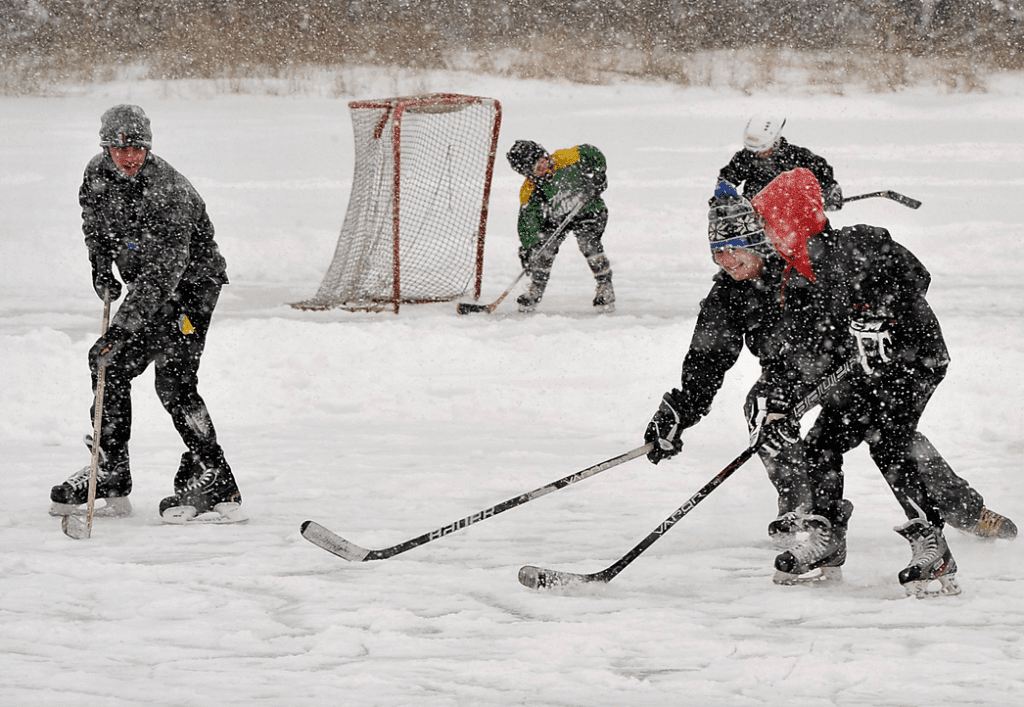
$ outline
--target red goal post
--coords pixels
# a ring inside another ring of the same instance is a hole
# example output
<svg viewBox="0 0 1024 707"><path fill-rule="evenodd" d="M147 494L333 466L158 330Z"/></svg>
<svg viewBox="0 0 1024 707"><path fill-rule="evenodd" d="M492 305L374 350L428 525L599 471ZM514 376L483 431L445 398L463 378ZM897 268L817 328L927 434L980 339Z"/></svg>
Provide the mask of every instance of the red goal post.
<svg viewBox="0 0 1024 707"><path fill-rule="evenodd" d="M354 174L350 199L332 262L314 298L291 305L301 309L399 310L400 304L452 301L472 290L474 299L480 296L488 205L501 120L501 105L496 99L448 93L349 102L355 143Z"/></svg>

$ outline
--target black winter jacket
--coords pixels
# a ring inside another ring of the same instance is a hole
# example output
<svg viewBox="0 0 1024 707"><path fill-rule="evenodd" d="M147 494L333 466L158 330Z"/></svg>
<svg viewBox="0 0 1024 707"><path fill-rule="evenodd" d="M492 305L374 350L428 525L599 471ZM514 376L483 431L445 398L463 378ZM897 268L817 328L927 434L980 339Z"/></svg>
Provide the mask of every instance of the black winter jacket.
<svg viewBox="0 0 1024 707"><path fill-rule="evenodd" d="M89 161L79 193L85 239L93 267L109 268L111 262L116 262L121 277L128 286L128 293L111 323L137 332L173 294L180 283L196 284L205 281L227 284L226 265L214 239L214 228L207 214L204 201L189 181L165 161L150 152L143 166L134 178L128 178L115 166L108 152L104 151Z"/></svg>
<svg viewBox="0 0 1024 707"><path fill-rule="evenodd" d="M735 281L722 270L715 277L711 291L702 304L691 343L683 362L680 388L671 392L686 428L694 424L707 413L727 373L745 346L760 360L763 380L771 387L773 398L794 404L808 393L823 375L853 357L856 347L848 331L852 316L890 320L896 364L910 371L936 368L948 364L948 355L937 319L925 299L931 275L910 251L893 241L885 229L862 225L835 230L828 227L807 243L817 282L812 283L776 258L769 259L759 280Z"/></svg>
<svg viewBox="0 0 1024 707"><path fill-rule="evenodd" d="M785 138L780 138L779 143L768 158L759 158L754 152L744 149L734 154L729 163L722 168L718 176L718 181L726 181L737 187L742 184L742 195L750 200L776 177L784 172L800 167L810 170L817 178L823 194L827 195L836 184L832 168L825 159L805 148L790 144Z"/></svg>

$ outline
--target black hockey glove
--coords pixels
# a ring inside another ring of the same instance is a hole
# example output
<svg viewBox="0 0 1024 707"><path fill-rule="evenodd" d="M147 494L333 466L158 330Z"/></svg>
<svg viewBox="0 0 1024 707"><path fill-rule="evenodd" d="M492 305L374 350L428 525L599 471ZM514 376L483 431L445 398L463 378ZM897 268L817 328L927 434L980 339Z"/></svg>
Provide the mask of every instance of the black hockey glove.
<svg viewBox="0 0 1024 707"><path fill-rule="evenodd" d="M775 458L787 448L799 442L801 438L799 422L783 417L778 417L763 424L758 430L758 438L752 445L759 445L760 449L766 451L771 458Z"/></svg>
<svg viewBox="0 0 1024 707"><path fill-rule="evenodd" d="M110 262L102 263L95 261L93 262L92 277L94 289L96 293L101 300L105 298L105 291L109 289L110 297L111 301L115 301L120 297L122 288L121 284L114 276L112 270L112 266Z"/></svg>
<svg viewBox="0 0 1024 707"><path fill-rule="evenodd" d="M893 358L893 349L888 319L873 319L871 320L852 320L850 326L850 332L857 341L857 356L865 373L871 375L875 369L891 362Z"/></svg>
<svg viewBox="0 0 1024 707"><path fill-rule="evenodd" d="M841 209L843 205L843 195L842 190L839 184L835 184L829 189L828 193L824 195L824 210L827 212L837 211Z"/></svg>
<svg viewBox="0 0 1024 707"><path fill-rule="evenodd" d="M684 445L681 436L684 429L677 403L675 402L672 391L664 395L658 410L653 417L646 430L644 437L645 442L653 444L653 448L648 452L647 457L651 463L656 464L665 459L671 458L679 453Z"/></svg>
<svg viewBox="0 0 1024 707"><path fill-rule="evenodd" d="M800 441L800 421L786 417L790 407L784 397L776 393L754 397L752 408L747 411L748 416L749 442L751 448L764 450L771 458L775 458L786 448Z"/></svg>
<svg viewBox="0 0 1024 707"><path fill-rule="evenodd" d="M127 341L131 338L132 333L123 327L116 325L111 325L107 330L105 334L99 338L93 347L93 352L100 364L109 364L110 362Z"/></svg>

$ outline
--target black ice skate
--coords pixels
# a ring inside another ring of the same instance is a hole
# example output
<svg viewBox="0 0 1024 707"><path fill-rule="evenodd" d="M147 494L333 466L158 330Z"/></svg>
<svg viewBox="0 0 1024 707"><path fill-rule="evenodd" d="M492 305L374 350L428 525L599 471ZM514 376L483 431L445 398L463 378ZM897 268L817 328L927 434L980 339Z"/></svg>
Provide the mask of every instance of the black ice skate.
<svg viewBox="0 0 1024 707"><path fill-rule="evenodd" d="M615 295L611 280L606 281L599 281L596 287L595 297L593 301L594 308L599 312L610 313L615 311Z"/></svg>
<svg viewBox="0 0 1024 707"><path fill-rule="evenodd" d="M982 508L981 516L975 525L965 531L979 537L985 538L1013 540L1017 537L1017 527L1010 519L986 508Z"/></svg>
<svg viewBox="0 0 1024 707"><path fill-rule="evenodd" d="M175 478L175 495L162 500L159 506L161 521L172 524L225 524L246 522L248 518L241 508L241 496L229 466L225 463L215 466L204 467L197 462L193 463L195 474L185 479L185 470L191 466L183 455L182 464Z"/></svg>
<svg viewBox="0 0 1024 707"><path fill-rule="evenodd" d="M131 515L132 509L128 496L132 489L132 483L127 452L112 460L100 449L99 454L95 499L104 501L104 505L94 507L94 516L103 517L125 517ZM52 503L48 513L52 516L65 516L85 513L88 499L88 488L91 470L91 463L59 485L52 487L50 497ZM88 435L84 440L91 451L92 437Z"/></svg>
<svg viewBox="0 0 1024 707"><path fill-rule="evenodd" d="M920 598L931 596L960 594L961 590L956 579L957 566L941 530L922 518L917 518L893 529L910 542L913 555L909 565L899 573L899 581L909 596ZM938 589L930 590L929 585L936 580L941 584Z"/></svg>
<svg viewBox="0 0 1024 707"><path fill-rule="evenodd" d="M801 540L800 533L804 532L799 520L801 513L791 511L781 515L768 524L768 534L772 547L780 551L794 548Z"/></svg>
<svg viewBox="0 0 1024 707"><path fill-rule="evenodd" d="M544 288L539 286L532 281L526 292L517 298L518 310L521 313L532 313L536 311L537 305L543 297Z"/></svg>
<svg viewBox="0 0 1024 707"><path fill-rule="evenodd" d="M846 527L833 527L829 520L821 516L813 515L795 517L799 530L809 533L806 540L778 556L775 561L776 572L772 582L782 585L790 585L809 582L826 581L838 581L842 579L842 566L846 559ZM821 570L816 575L804 576L816 569Z"/></svg>

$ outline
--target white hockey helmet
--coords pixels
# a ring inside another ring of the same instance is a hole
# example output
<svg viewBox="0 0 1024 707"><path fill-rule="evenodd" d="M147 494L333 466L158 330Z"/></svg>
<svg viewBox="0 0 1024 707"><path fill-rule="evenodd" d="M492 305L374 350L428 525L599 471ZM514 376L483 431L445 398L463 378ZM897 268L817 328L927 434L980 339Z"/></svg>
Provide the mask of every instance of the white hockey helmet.
<svg viewBox="0 0 1024 707"><path fill-rule="evenodd" d="M744 132L744 147L748 150L756 153L767 151L776 145L786 121L785 116L768 114L757 114L750 119Z"/></svg>

